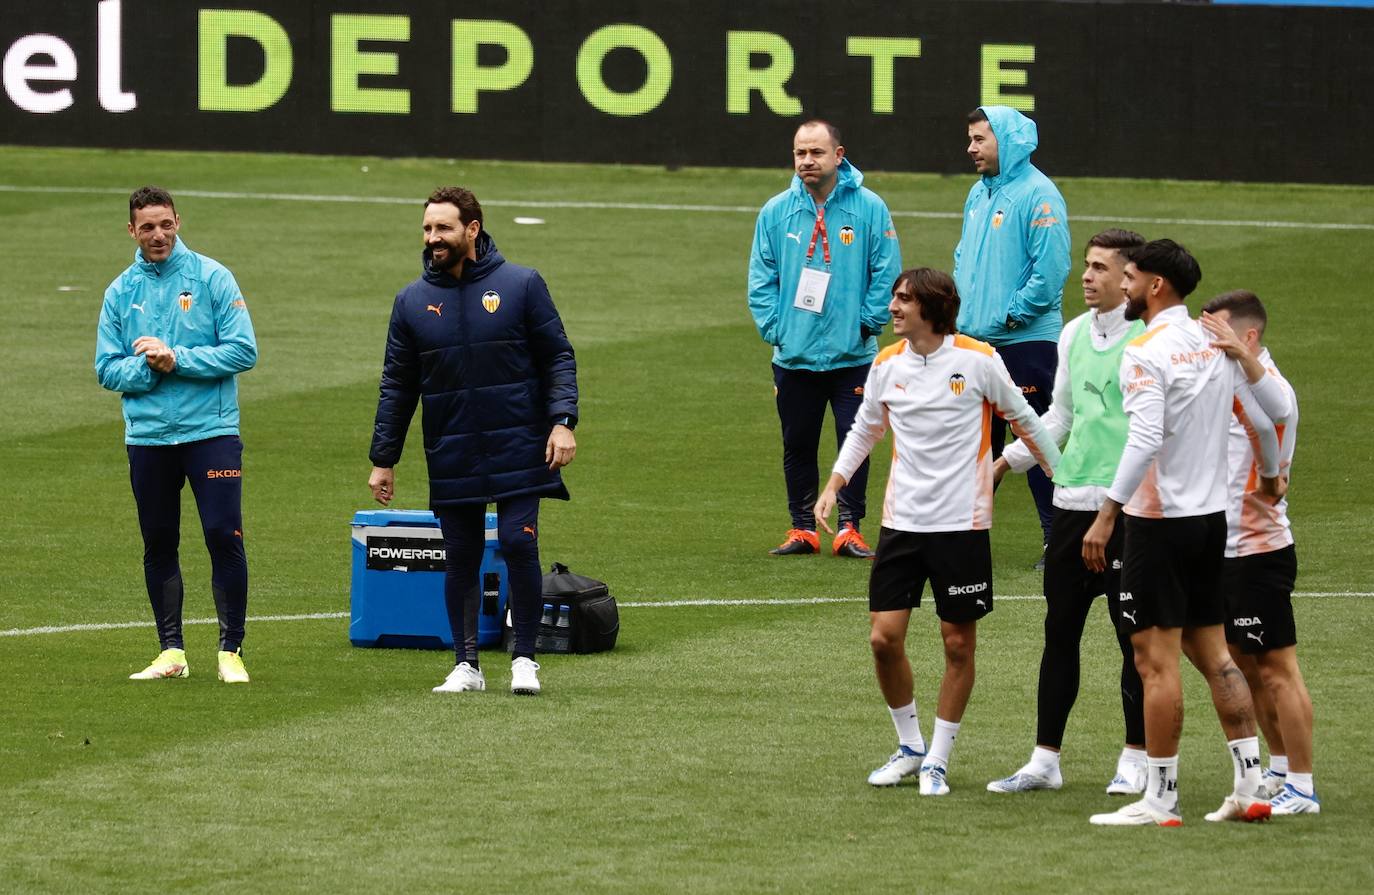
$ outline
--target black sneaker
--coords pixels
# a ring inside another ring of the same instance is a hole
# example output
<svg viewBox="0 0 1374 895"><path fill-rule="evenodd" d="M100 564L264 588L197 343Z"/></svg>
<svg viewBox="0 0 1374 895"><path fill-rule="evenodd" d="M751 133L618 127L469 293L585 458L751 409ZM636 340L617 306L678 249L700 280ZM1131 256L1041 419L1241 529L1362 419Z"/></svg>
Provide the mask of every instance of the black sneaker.
<svg viewBox="0 0 1374 895"><path fill-rule="evenodd" d="M867 545L859 532L852 523L845 523L842 527L832 543L833 555L838 556L865 559L873 559L875 555L874 551Z"/></svg>
<svg viewBox="0 0 1374 895"><path fill-rule="evenodd" d="M794 528L788 531L786 538L783 543L769 551L771 555L797 555L814 554L819 552L819 538L815 531Z"/></svg>

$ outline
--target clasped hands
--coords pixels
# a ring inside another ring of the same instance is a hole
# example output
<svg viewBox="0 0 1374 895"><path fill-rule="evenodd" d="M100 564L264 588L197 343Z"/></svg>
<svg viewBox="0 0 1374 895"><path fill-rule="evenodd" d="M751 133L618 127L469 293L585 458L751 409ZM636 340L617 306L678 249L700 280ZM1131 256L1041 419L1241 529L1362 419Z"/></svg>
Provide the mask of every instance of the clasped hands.
<svg viewBox="0 0 1374 895"><path fill-rule="evenodd" d="M174 350L159 339L152 336L141 336L133 342L134 355L143 355L148 366L156 372L165 374L173 371L176 366L176 358Z"/></svg>

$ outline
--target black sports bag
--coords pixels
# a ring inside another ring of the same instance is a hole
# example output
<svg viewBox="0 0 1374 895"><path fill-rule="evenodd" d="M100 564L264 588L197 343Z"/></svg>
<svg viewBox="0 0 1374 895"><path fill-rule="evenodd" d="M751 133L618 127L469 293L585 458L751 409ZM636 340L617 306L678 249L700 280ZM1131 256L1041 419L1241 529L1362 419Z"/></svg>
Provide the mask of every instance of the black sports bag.
<svg viewBox="0 0 1374 895"><path fill-rule="evenodd" d="M591 653L609 650L614 647L619 631L618 608L605 583L591 578L573 573L562 563L554 563L542 580L543 602L536 646L537 653ZM505 634L507 651L513 647L513 641L508 611Z"/></svg>

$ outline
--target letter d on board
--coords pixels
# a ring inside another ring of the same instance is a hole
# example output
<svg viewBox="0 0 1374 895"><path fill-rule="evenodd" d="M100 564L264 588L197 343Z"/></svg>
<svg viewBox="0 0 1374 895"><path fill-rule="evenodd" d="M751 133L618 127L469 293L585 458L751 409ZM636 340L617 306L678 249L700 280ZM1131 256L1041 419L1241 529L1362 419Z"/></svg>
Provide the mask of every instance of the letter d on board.
<svg viewBox="0 0 1374 895"><path fill-rule="evenodd" d="M289 36L278 21L257 11L201 9L199 13L198 35L199 83L198 105L204 111L257 112L272 106L284 96L291 83L293 71L292 47ZM262 74L255 83L240 85L228 84L227 61L228 41L230 37L252 39L261 47L265 60Z"/></svg>

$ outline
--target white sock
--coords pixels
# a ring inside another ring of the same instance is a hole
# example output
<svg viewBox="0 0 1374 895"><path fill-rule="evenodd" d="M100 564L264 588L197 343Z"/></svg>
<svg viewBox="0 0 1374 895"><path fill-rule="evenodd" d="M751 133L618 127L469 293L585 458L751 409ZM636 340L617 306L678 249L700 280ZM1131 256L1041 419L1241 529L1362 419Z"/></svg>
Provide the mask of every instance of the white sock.
<svg viewBox="0 0 1374 895"><path fill-rule="evenodd" d="M892 720L896 729L900 745L905 746L918 753L926 752L925 741L920 730L916 705L914 700L907 705L899 708L889 708Z"/></svg>
<svg viewBox="0 0 1374 895"><path fill-rule="evenodd" d="M1305 773L1289 772L1287 776L1286 783L1304 795L1310 796L1314 794L1314 788L1313 775L1311 772Z"/></svg>
<svg viewBox="0 0 1374 895"><path fill-rule="evenodd" d="M1177 802L1178 755L1165 758L1148 757L1148 775L1145 796L1146 801L1161 810L1175 810Z"/></svg>
<svg viewBox="0 0 1374 895"><path fill-rule="evenodd" d="M951 752L961 724L945 721L937 716L935 720L931 746L928 754L927 763L939 765L948 769Z"/></svg>
<svg viewBox="0 0 1374 895"><path fill-rule="evenodd" d="M1060 753L1040 746L1036 746L1029 761L1025 767L1028 771L1042 775L1048 775L1052 772L1058 770L1060 761Z"/></svg>
<svg viewBox="0 0 1374 895"><path fill-rule="evenodd" d="M1269 770L1275 774L1284 775L1288 774L1288 761L1286 755L1270 755Z"/></svg>
<svg viewBox="0 0 1374 895"><path fill-rule="evenodd" d="M1259 754L1259 745L1257 735L1228 741L1227 746L1233 760L1233 792L1252 795L1259 786L1261 774L1261 766Z"/></svg>

